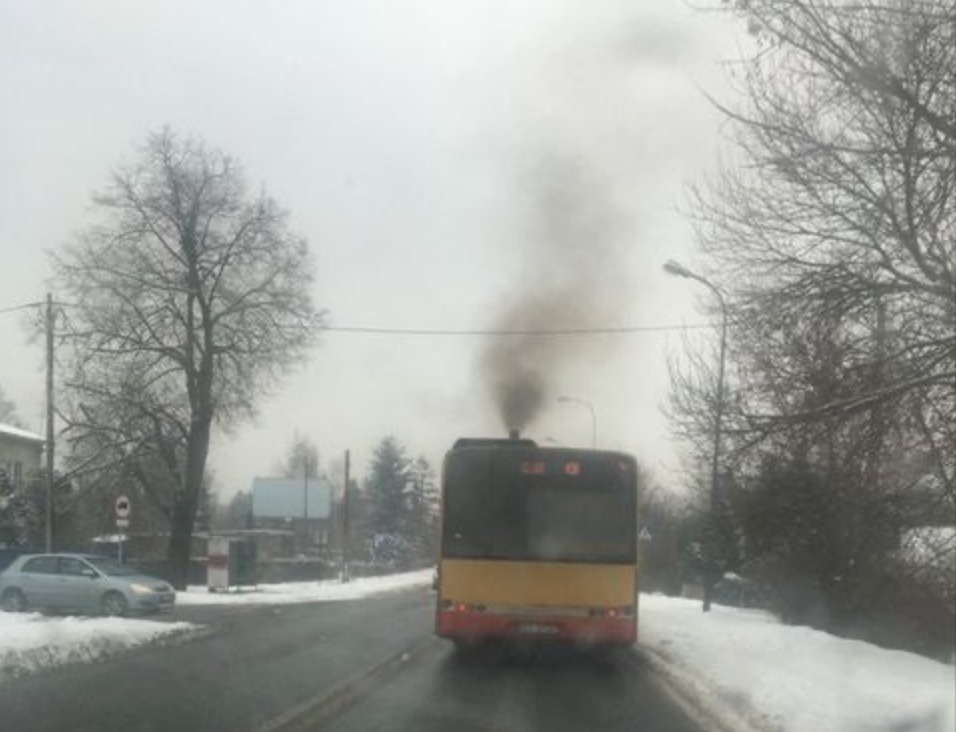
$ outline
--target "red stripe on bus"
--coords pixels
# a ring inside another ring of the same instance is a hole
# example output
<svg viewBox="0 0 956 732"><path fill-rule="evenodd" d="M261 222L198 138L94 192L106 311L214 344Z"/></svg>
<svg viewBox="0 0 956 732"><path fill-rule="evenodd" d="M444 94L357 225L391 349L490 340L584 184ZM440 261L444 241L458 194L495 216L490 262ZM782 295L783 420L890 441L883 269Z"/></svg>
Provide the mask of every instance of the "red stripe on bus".
<svg viewBox="0 0 956 732"><path fill-rule="evenodd" d="M536 616L499 615L458 610L451 612L439 610L437 620L437 633L443 637L473 639L511 637L570 640L603 643L615 643L630 644L636 641L636 622L634 618L606 617Z"/></svg>

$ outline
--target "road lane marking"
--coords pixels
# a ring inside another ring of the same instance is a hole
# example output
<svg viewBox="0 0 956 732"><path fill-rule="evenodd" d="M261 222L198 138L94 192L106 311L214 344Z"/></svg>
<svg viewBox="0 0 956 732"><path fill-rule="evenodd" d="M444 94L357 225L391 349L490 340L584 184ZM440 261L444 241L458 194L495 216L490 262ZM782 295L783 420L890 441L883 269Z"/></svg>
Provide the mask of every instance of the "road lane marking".
<svg viewBox="0 0 956 732"><path fill-rule="evenodd" d="M419 666L443 647L441 641L429 635L417 642L396 652L378 663L320 692L256 728L252 732L303 732L317 728L340 716L362 697L379 688L393 679L401 672Z"/></svg>

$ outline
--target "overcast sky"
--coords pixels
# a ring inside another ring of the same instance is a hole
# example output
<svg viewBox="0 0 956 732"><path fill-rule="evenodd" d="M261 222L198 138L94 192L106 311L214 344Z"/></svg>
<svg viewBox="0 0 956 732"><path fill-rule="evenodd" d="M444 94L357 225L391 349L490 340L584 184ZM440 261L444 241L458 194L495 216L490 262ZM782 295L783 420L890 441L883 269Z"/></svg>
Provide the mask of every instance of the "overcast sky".
<svg viewBox="0 0 956 732"><path fill-rule="evenodd" d="M614 251L607 284L624 292L594 326L644 326L701 322L693 283L666 277L660 266L669 258L695 262L692 233L679 213L684 185L715 165L720 145L720 119L701 93L726 94L720 62L735 55L739 28L718 14L699 14L677 0L583 3L578 0L469 1L463 0L210 1L0 0L0 309L44 298L50 271L48 255L91 221L90 200L115 165L131 157L148 132L167 123L183 134L196 135L240 159L253 186L263 185L287 210L317 256L315 297L336 325L461 329L490 327L503 303L537 276L528 250L534 195L525 173L551 160L569 161L599 183L614 213ZM364 473L374 442L389 433L436 462L457 435L501 434L502 425L478 371L483 340L469 337L420 338L328 333L305 366L289 374L281 389L262 400L259 418L215 439L210 463L225 497L270 471L297 431L315 441L326 464L350 447L358 472ZM632 451L666 482L676 482L679 453L660 409L667 392L667 355L681 348L680 332L579 338L569 345L575 356L557 371L547 407L527 432L535 438L587 445L591 426L586 409L556 402L559 392L586 399L596 408L600 446ZM0 384L28 428L43 430L42 345L28 341L21 315L0 314Z"/></svg>

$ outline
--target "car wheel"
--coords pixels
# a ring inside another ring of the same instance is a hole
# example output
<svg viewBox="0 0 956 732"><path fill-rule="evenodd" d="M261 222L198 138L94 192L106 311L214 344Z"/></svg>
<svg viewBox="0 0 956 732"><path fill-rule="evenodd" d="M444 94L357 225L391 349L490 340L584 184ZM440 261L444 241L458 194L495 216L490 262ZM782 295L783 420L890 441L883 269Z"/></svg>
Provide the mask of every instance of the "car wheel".
<svg viewBox="0 0 956 732"><path fill-rule="evenodd" d="M0 599L0 608L5 611L10 612L24 612L27 608L28 604L25 595L18 589L12 588L5 591Z"/></svg>
<svg viewBox="0 0 956 732"><path fill-rule="evenodd" d="M124 596L117 592L108 592L103 598L101 603L103 614L110 617L123 617L128 611L128 602Z"/></svg>

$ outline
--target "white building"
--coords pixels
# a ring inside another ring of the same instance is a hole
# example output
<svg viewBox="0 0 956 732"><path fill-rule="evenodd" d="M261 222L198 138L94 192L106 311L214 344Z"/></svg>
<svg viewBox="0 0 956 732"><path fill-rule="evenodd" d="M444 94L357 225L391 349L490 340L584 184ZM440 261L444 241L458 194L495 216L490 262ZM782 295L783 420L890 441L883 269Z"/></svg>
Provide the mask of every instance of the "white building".
<svg viewBox="0 0 956 732"><path fill-rule="evenodd" d="M39 472L45 440L42 436L19 428L4 424L0 424L0 469L15 490L20 490L31 475Z"/></svg>

